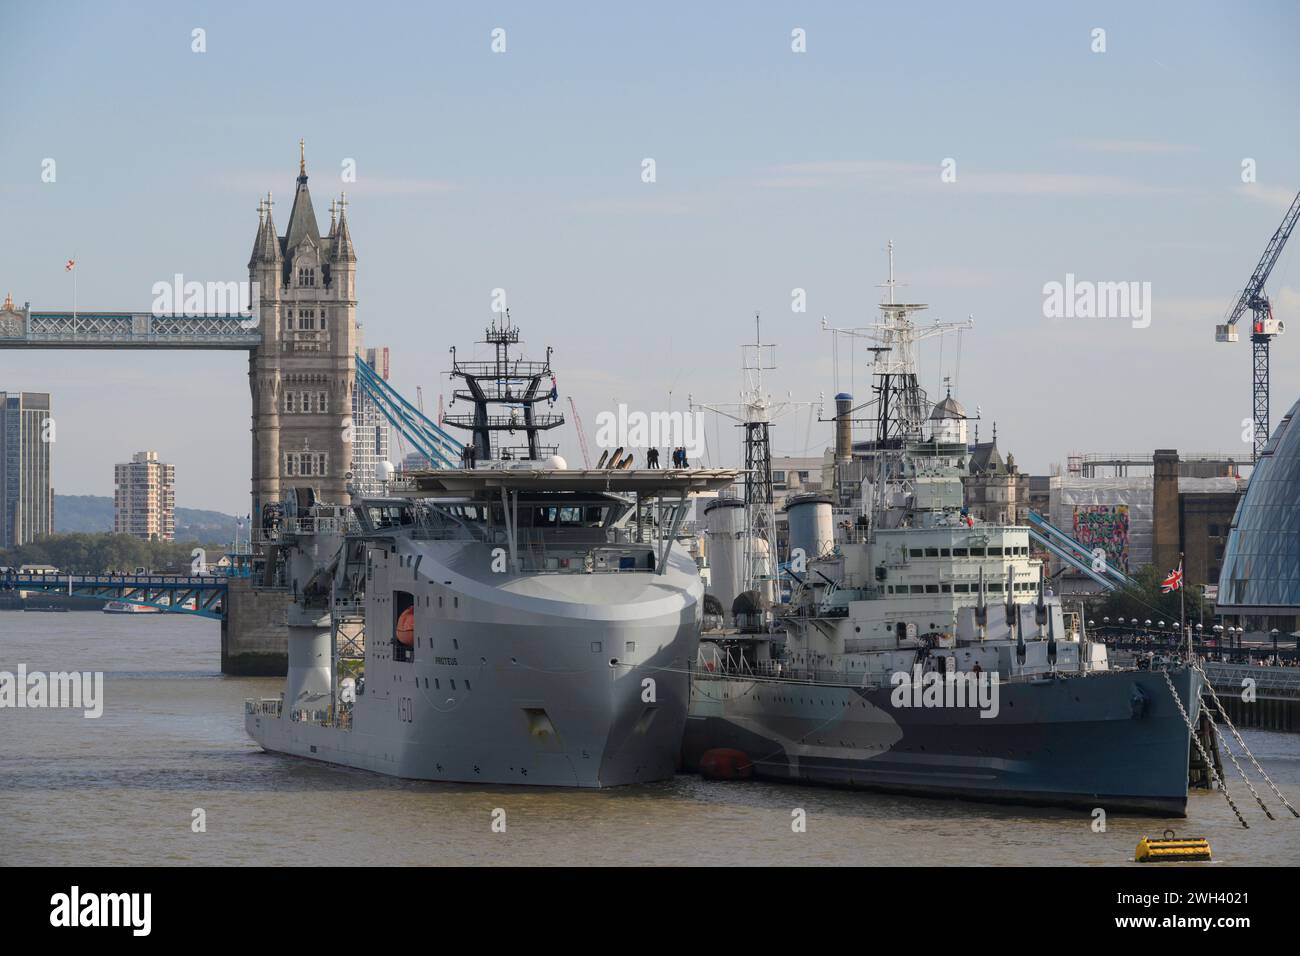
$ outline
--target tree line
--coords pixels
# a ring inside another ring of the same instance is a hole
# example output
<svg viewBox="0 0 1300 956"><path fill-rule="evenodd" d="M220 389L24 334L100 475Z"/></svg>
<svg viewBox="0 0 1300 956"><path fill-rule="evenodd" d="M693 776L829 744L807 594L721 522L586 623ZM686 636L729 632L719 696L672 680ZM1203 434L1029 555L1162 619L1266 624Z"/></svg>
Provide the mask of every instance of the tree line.
<svg viewBox="0 0 1300 956"><path fill-rule="evenodd" d="M219 559L226 551L222 545L201 545L196 541L185 542L146 540L128 534L112 533L69 533L41 537L31 542L9 549L0 549L0 567L18 568L24 565L52 565L63 571L84 574L102 574L116 572L133 572L138 566L159 572L170 571L189 573L193 560L192 553L195 548L205 547L205 559L210 564Z"/></svg>

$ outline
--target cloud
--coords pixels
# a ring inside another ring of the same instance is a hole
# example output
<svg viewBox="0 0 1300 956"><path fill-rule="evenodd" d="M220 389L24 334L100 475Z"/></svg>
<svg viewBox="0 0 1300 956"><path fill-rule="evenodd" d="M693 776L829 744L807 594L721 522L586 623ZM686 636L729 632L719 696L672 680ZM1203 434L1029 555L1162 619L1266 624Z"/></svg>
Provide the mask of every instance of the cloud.
<svg viewBox="0 0 1300 956"><path fill-rule="evenodd" d="M458 191L462 185L453 181L418 177L391 177L359 174L357 182L345 183L332 176L316 176L309 183L319 189L346 191L352 196L377 197L423 195ZM213 178L215 185L227 191L256 195L263 195L269 188L282 187L286 180L283 170L272 172L245 171L221 174Z"/></svg>
<svg viewBox="0 0 1300 956"><path fill-rule="evenodd" d="M569 204L568 208L574 211L584 213L625 215L651 214L656 215L679 215L688 213L692 210L687 204L671 198L603 198L577 201Z"/></svg>
<svg viewBox="0 0 1300 956"><path fill-rule="evenodd" d="M1282 209L1289 209L1297 194L1288 187L1274 186L1256 183L1250 184L1241 184L1236 187L1238 194L1250 200Z"/></svg>
<svg viewBox="0 0 1300 956"><path fill-rule="evenodd" d="M813 161L780 165L773 168L768 175L756 181L759 187L795 189L871 187L876 186L896 190L902 188L933 190L942 189L960 193L993 195L1114 196L1156 195L1178 192L1176 187L1157 185L1125 177L1097 174L1042 172L981 171L964 167L958 157L955 182L942 182L940 163L926 164L894 160Z"/></svg>
<svg viewBox="0 0 1300 956"><path fill-rule="evenodd" d="M358 196L404 196L452 192L458 191L462 188L460 184L452 181L424 178L395 178L368 176L362 176L353 184L340 184L342 190Z"/></svg>
<svg viewBox="0 0 1300 956"><path fill-rule="evenodd" d="M1154 141L1124 140L1076 140L1074 145L1086 151L1133 154L1161 154L1199 152L1202 147L1177 143Z"/></svg>
<svg viewBox="0 0 1300 956"><path fill-rule="evenodd" d="M893 187L905 180L919 186L925 177L932 177L937 182L940 167L900 161L849 161L813 161L778 165L771 170L769 175L757 181L756 185L765 188L822 188L874 182Z"/></svg>
<svg viewBox="0 0 1300 956"><path fill-rule="evenodd" d="M1125 177L1093 174L1012 172L990 173L976 172L959 175L958 182L951 185L973 193L1016 195L1099 196L1126 196L1168 194L1181 191L1175 187L1154 185Z"/></svg>

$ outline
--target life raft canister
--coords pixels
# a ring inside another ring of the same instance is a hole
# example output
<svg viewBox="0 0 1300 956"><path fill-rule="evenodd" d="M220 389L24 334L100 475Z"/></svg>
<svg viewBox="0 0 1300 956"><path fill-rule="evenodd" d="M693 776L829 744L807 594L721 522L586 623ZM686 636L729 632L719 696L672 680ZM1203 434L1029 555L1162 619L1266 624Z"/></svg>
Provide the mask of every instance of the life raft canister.
<svg viewBox="0 0 1300 956"><path fill-rule="evenodd" d="M398 618L396 629L396 638L398 642L408 648L413 646L414 640L414 606L405 609Z"/></svg>

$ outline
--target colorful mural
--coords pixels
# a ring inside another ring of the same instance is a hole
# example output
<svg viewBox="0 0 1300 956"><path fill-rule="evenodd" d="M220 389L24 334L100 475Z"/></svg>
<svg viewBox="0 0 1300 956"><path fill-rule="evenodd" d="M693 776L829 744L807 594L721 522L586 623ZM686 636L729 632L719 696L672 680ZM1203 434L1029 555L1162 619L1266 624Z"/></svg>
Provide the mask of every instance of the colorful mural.
<svg viewBox="0 0 1300 956"><path fill-rule="evenodd" d="M1129 572L1129 505L1078 505L1073 508L1073 538L1090 551L1097 548L1102 548L1110 565Z"/></svg>

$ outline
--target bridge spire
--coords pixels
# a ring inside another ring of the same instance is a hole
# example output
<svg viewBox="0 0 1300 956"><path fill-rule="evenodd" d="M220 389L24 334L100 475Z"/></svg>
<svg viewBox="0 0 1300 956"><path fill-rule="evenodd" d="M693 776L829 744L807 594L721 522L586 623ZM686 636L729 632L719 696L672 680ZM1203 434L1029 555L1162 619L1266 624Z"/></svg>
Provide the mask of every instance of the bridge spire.
<svg viewBox="0 0 1300 956"><path fill-rule="evenodd" d="M272 211L273 203L272 194L269 190L266 197L262 204L265 210L265 220L260 230L256 257L268 262L277 262L282 260L278 236L273 220Z"/></svg>
<svg viewBox="0 0 1300 956"><path fill-rule="evenodd" d="M305 166L305 140L301 137L299 142L300 148L300 170L299 174L301 182L306 179Z"/></svg>
<svg viewBox="0 0 1300 956"><path fill-rule="evenodd" d="M348 202L345 191L336 204L338 215L338 222L333 231L334 236L331 248L331 259L336 262L355 262L356 258L346 217L346 209Z"/></svg>

